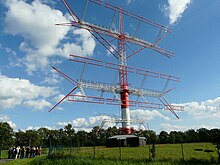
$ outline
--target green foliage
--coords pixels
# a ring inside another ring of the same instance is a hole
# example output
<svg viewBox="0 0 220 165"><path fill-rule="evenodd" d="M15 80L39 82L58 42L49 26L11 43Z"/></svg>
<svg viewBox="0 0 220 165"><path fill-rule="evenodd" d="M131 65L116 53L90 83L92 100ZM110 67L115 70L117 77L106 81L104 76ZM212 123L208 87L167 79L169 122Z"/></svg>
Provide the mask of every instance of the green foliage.
<svg viewBox="0 0 220 165"><path fill-rule="evenodd" d="M0 122L0 149L6 149L10 148L10 147L13 143L13 130L7 122Z"/></svg>
<svg viewBox="0 0 220 165"><path fill-rule="evenodd" d="M187 130L185 133L185 142L188 142L186 143L191 142L199 142L199 137L195 130L193 129L189 129L191 130Z"/></svg>
<svg viewBox="0 0 220 165"><path fill-rule="evenodd" d="M220 163L220 129L214 129L210 130L210 137L211 141L215 146L217 150L218 154L218 163Z"/></svg>
<svg viewBox="0 0 220 165"><path fill-rule="evenodd" d="M38 131L32 130L28 130L25 132L24 132L20 130L19 131L15 133L15 143L16 145L25 146L37 146L41 145L41 139L37 132Z"/></svg>
<svg viewBox="0 0 220 165"><path fill-rule="evenodd" d="M163 144L165 144L169 142L169 134L165 131L161 131L158 137L159 138L159 142Z"/></svg>
<svg viewBox="0 0 220 165"><path fill-rule="evenodd" d="M1 150L1 157L0 158L3 159L7 159L8 157L8 150Z"/></svg>

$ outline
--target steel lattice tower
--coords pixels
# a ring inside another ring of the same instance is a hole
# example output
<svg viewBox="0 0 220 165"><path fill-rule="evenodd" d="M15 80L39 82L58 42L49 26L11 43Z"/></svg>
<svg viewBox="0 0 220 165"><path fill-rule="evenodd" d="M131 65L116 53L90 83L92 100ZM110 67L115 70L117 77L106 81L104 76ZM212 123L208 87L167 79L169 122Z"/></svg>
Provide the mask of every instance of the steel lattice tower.
<svg viewBox="0 0 220 165"><path fill-rule="evenodd" d="M77 16L67 2L63 0L63 2L66 7L73 18L72 22L56 24L58 25L71 26L88 30L117 60L119 64L115 64L110 62L105 63L101 60L94 59L71 54L69 59L72 61L84 63L85 65L89 64L113 69L117 69L119 73L119 85L111 85L103 83L97 83L90 81L85 81L81 79L77 80L72 79L71 77L54 67L53 68L60 74L75 86L74 88L49 111L51 111L57 106L65 99L68 97L70 102L71 101L88 102L92 103L105 104L103 103L109 104L120 105L121 109L121 119L113 121L114 122L118 123L118 122L122 123L122 128L123 134L130 134L131 130L130 125L132 121L130 117L130 106L136 106L140 107L160 109L164 108L170 110L178 119L178 117L174 111L175 110L183 111L183 107L169 104L164 95L169 92L175 88L170 89L166 91L158 91L146 89L142 89L130 87L128 81L128 72L139 74L145 76L147 76L169 80L178 82L181 80L177 77L169 74L155 72L147 70L134 68L127 65L127 61L130 57L147 48L157 52L169 58L173 57L174 53L158 46L161 41L170 31L170 29L164 26L132 13L123 9L100 0L86 0L86 7L89 1L90 2L95 4L109 9L120 14L120 23L119 30L110 29L105 27L89 23L82 20ZM123 31L124 30L122 16L123 14L144 23L149 24L156 28L160 29L158 36L155 43L151 43L144 40L128 34ZM120 99L115 99L91 96L86 96L83 89L94 89L103 92L118 94L120 95ZM145 99L144 102L129 100L129 95L141 97L152 97L157 98L163 104L148 102ZM126 42L139 46L140 48L128 55L126 53ZM117 51L105 37L105 36L111 37L118 40L118 48ZM81 91L82 95L78 95L72 94L78 87ZM80 96L82 99L78 100ZM162 30L165 33L161 33ZM112 48L115 51L111 51ZM103 121L107 123L107 120Z"/></svg>

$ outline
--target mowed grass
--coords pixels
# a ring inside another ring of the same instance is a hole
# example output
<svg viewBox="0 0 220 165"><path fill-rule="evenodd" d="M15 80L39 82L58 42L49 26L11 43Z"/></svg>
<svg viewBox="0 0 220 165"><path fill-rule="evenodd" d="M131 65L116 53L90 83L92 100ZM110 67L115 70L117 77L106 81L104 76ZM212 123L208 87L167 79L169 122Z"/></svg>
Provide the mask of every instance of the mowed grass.
<svg viewBox="0 0 220 165"><path fill-rule="evenodd" d="M183 144L183 155L182 152L181 144L157 144L156 147L156 155L155 160L159 161L168 160L181 160L184 156L184 160L199 159L209 160L212 159L217 159L217 153L215 148L213 144L209 143L185 143L187 144ZM95 150L95 157L98 158L109 159L140 160L144 160L149 159L149 146L144 146L146 147L128 147L116 148L96 147ZM83 147L76 151L71 152L76 155L76 156L80 156L90 158L94 157L94 148L92 147ZM204 152L204 150L211 150L215 151L210 153ZM202 149L202 151L195 151L195 149ZM66 154L67 153L72 151L69 150L65 150Z"/></svg>
<svg viewBox="0 0 220 165"><path fill-rule="evenodd" d="M85 147L69 149L70 148L65 148L58 150L54 150L51 158L49 159L45 156L38 157L34 158L30 158L22 160L16 160L5 163L8 165L14 165L18 164L25 165L50 165L54 164L58 165L67 164L65 165L74 164L80 164L78 165L85 164L92 165L105 164L109 165L118 164L134 165L139 164L137 165L148 164L165 164L163 165L171 164L208 164L217 163L217 156L218 156L213 144L209 143L186 143L188 144L183 144L184 162L182 153L181 144L156 144L156 156L153 162L149 157L149 146L141 147L127 147L117 148L95 147L95 151L93 147ZM212 150L215 152L204 152L204 150ZM196 151L193 149L202 149L202 151Z"/></svg>

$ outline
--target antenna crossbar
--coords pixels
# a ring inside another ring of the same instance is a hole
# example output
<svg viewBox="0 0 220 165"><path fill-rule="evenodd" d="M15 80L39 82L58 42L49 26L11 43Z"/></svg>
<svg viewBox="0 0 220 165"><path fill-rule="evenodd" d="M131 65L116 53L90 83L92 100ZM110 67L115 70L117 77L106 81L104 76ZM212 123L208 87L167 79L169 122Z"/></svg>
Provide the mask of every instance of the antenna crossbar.
<svg viewBox="0 0 220 165"><path fill-rule="evenodd" d="M112 29L102 26L93 24L83 21L76 21L74 20L70 22L72 23L67 23L55 24L57 25L74 26L80 28L85 29L91 32L94 32L100 34L104 34L104 35L112 37L118 39L120 38L121 34L118 30L114 29ZM169 58L174 57L175 55L175 53L171 51L161 48L156 44L155 43L153 44L142 39L138 38L134 36L132 36L127 33L126 33L124 34L123 35L124 39L127 43L128 42L141 46L142 46L145 48L147 48L156 51L165 56Z"/></svg>
<svg viewBox="0 0 220 165"><path fill-rule="evenodd" d="M149 70L142 69L138 68L134 68L130 66L123 66L119 64L117 64L110 62L105 62L101 60L97 60L97 59L80 56L71 54L70 56L70 60L76 62L84 63L88 64L93 65L104 67L112 69L121 70L126 71L124 72L134 73L145 76L147 77L147 76L155 78L159 78L173 81L178 82L180 82L180 78L176 76L171 75L166 73L162 73Z"/></svg>
<svg viewBox="0 0 220 165"><path fill-rule="evenodd" d="M160 28L158 29L162 29L167 32L172 32L170 31L172 30L167 27L155 22L145 18L136 14L135 14L123 9L116 6L114 6L106 2L98 0L88 0L90 1L101 6L103 6L107 8L123 14L131 17L138 20L154 26L155 27Z"/></svg>

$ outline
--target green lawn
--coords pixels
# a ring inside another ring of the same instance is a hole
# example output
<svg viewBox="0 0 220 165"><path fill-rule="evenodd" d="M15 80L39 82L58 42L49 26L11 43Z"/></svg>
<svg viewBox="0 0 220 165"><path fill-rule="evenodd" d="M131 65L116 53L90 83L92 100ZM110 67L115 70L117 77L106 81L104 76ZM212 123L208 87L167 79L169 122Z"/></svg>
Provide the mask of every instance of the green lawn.
<svg viewBox="0 0 220 165"><path fill-rule="evenodd" d="M148 146L144 147L136 147L126 148L128 147L120 148L116 148L96 147L94 152L94 147L88 147L74 148L72 149L66 148L54 150L52 155L50 159L47 158L47 156L43 156L35 158L30 159L30 158L22 160L16 160L5 163L8 165L13 165L17 164L26 165L50 165L54 164L58 165L67 164L67 165L72 164L88 164L90 165L107 164L111 165L116 164L137 165L148 164L194 164L209 164L217 162L217 153L212 143L189 143L187 144L183 144L184 154L184 161L182 161L182 152L180 144L156 144L156 155L154 163L149 158L149 150ZM204 150L214 150L214 152L204 152ZM202 149L202 151L196 151L193 149Z"/></svg>

